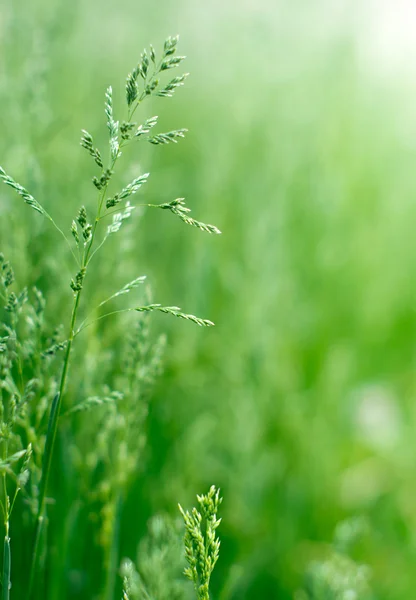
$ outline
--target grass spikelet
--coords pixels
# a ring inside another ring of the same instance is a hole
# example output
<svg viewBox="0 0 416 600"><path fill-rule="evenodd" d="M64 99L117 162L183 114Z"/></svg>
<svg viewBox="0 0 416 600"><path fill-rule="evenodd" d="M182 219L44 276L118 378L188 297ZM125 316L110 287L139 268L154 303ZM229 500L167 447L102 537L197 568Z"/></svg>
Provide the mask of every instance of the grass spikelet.
<svg viewBox="0 0 416 600"><path fill-rule="evenodd" d="M123 579L123 593L122 600L135 600L140 586L139 576L132 561L129 559L124 559L121 566L120 571L121 575Z"/></svg>
<svg viewBox="0 0 416 600"><path fill-rule="evenodd" d="M162 63L161 67L161 71L163 71L171 69L179 66L186 58L185 56L173 56L175 57L170 57L165 59Z"/></svg>
<svg viewBox="0 0 416 600"><path fill-rule="evenodd" d="M130 218L135 207L130 205L131 204L127 201L123 210L112 215L112 223L108 226L107 231L107 236L114 233L117 233L120 229L124 221Z"/></svg>
<svg viewBox="0 0 416 600"><path fill-rule="evenodd" d="M187 129L181 129L163 133L161 133L149 138L148 141L154 145L158 145L172 143L177 143L179 138L184 138L187 131Z"/></svg>
<svg viewBox="0 0 416 600"><path fill-rule="evenodd" d="M145 282L146 278L146 276L140 276L135 279L127 284L112 296L111 295L111 299L128 293L132 290L135 289Z"/></svg>
<svg viewBox="0 0 416 600"><path fill-rule="evenodd" d="M26 189L15 181L13 178L6 174L2 167L0 167L0 178L5 184L9 186L13 189L23 198L24 202L36 211L44 215L46 214L44 209Z"/></svg>
<svg viewBox="0 0 416 600"><path fill-rule="evenodd" d="M182 75L174 78L162 89L156 92L155 95L161 97L172 97L176 89L184 85L186 79L189 75L189 72Z"/></svg>
<svg viewBox="0 0 416 600"><path fill-rule="evenodd" d="M138 96L138 92L137 75L133 72L128 75L126 82L126 97L127 103L129 107L134 103Z"/></svg>
<svg viewBox="0 0 416 600"><path fill-rule="evenodd" d="M119 143L118 138L119 122L114 120L113 111L113 95L112 88L110 85L107 89L105 96L105 113L107 117L107 126L109 131L110 139L110 147L111 157L114 161L119 151Z"/></svg>
<svg viewBox="0 0 416 600"><path fill-rule="evenodd" d="M150 174L146 173L136 178L121 191L120 193L106 201L106 207L109 208L113 207L119 203L120 201L125 199L136 193L144 183L146 183Z"/></svg>
<svg viewBox="0 0 416 600"><path fill-rule="evenodd" d="M100 152L97 148L94 148L93 141L93 137L86 130L82 130L82 135L80 144L90 155L95 161L97 165L101 168L103 168L103 163Z"/></svg>
<svg viewBox="0 0 416 600"><path fill-rule="evenodd" d="M165 40L164 45L164 57L170 56L176 52L176 48L179 40L179 35L175 36L170 36Z"/></svg>
<svg viewBox="0 0 416 600"><path fill-rule="evenodd" d="M143 135L148 134L153 127L157 124L158 118L157 116L153 116L146 120L143 124L138 127L135 133L135 137L139 137Z"/></svg>
<svg viewBox="0 0 416 600"><path fill-rule="evenodd" d="M184 198L179 198L167 203L156 205L150 205L166 210L170 210L174 214L178 216L184 223L188 224L208 233L221 234L221 232L216 226L204 223L196 220L189 216L191 209L185 206Z"/></svg>
<svg viewBox="0 0 416 600"><path fill-rule="evenodd" d="M222 521L217 517L219 506L222 501L220 490L212 486L206 495L197 496L199 509L193 508L191 512L185 511L179 504L179 509L185 522L185 535L184 539L185 549L185 554L188 565L184 572L186 577L193 582L198 600L209 600L209 584L215 566L219 557L220 541L215 532Z"/></svg>
<svg viewBox="0 0 416 600"><path fill-rule="evenodd" d="M141 312L151 312L156 311L172 315L179 318L190 321L200 326L210 327L215 325L212 321L206 319L202 319L191 314L183 313L179 307L173 306L163 306L160 304L152 304L140 307L136 307L134 310Z"/></svg>
<svg viewBox="0 0 416 600"><path fill-rule="evenodd" d="M146 80L148 72L149 64L149 58L146 50L145 48L141 56L141 61L138 67L139 73L141 77L145 80Z"/></svg>
<svg viewBox="0 0 416 600"><path fill-rule="evenodd" d="M120 392L113 391L110 395L99 396L95 396L89 397L77 404L67 411L61 415L63 417L82 412L87 412L97 407L115 403L123 399L124 395Z"/></svg>

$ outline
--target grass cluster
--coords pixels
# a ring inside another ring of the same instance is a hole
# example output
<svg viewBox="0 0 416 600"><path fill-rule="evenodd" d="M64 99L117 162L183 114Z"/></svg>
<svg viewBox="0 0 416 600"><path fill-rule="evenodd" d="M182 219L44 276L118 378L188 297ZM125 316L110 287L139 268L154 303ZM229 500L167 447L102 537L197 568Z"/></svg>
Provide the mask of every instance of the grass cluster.
<svg viewBox="0 0 416 600"><path fill-rule="evenodd" d="M152 96L169 97L185 82L186 74L163 83L163 73L178 67L186 57L176 55L178 37L168 37L158 58L152 46L142 53L140 61L126 79L126 120L115 120L112 87L106 90L104 107L109 139L107 160L95 145L91 134L82 130L81 145L93 159L98 171L92 178L92 188L96 188L96 202L80 207L68 230L73 241L35 198L0 167L0 180L15 191L24 203L48 220L63 239L74 261L76 271L69 284L73 297L67 328L57 328L48 334L44 297L38 289L15 291L13 269L2 253L0 259L2 312L0 330L2 485L0 501L5 529L3 554L2 599L9 600L12 587L11 518L18 494L24 496L20 519L26 521L33 544L27 579L19 584L19 598L50 597L50 583L47 571L49 558L54 549L49 543L48 524L49 481L62 420L77 418L91 421L89 413L99 412L100 427L87 450L86 477L95 479L90 489L97 490L101 508L100 536L103 549L103 583L97 591L107 600L115 598L120 558L119 524L126 495L143 453L145 442L143 435L147 409L147 391L159 373L165 340L163 336L153 342L149 339L149 314L159 311L207 327L215 325L210 321L185 313L177 306L165 306L150 301L150 289L146 288L133 305L116 309L118 299L144 287L146 276L138 276L103 300L80 320L83 292L97 255L110 237L116 235L137 206L167 208L188 224L211 233L221 233L216 227L191 219L182 199L160 204L131 204L132 198L147 181L149 173L137 176L119 192L111 191L111 183L121 157L134 143L147 141L154 145L174 143L185 135L185 129L148 135L159 117L149 117L141 125L135 121L142 103ZM73 346L85 329L106 318L125 312L137 312L120 364L116 388L109 386L110 376L98 395L89 395L67 402ZM147 568L146 584L142 582L131 561L123 563L124 599L152 597L146 589L162 589L154 597L170 597L178 584L169 578L170 565L159 565L163 573ZM198 598L209 599L209 580L219 553L219 540L207 537L206 552L198 556L198 568L204 568L201 586L196 587ZM220 523L212 512L219 502L218 492L213 487L206 499L204 515L208 520L208 533ZM170 552L170 540L178 541L173 532L158 550L164 554ZM24 555L21 537L18 542L13 541L15 555ZM74 467L82 471L81 461L74 456ZM153 551L149 550L145 557L152 565ZM85 496L79 494L79 503L85 505ZM169 522L161 521L170 533ZM182 553L176 548L178 562ZM183 512L186 525L189 517ZM197 571L193 582L198 583ZM215 501L211 511L213 493Z"/></svg>
<svg viewBox="0 0 416 600"><path fill-rule="evenodd" d="M75 255L82 251L83 231L76 217L85 204L88 224L94 225L93 199L102 174L95 157L79 144L79 131L86 129L106 168L109 134L104 105L107 86L112 82L114 119L120 121L125 98L125 79L139 46L178 30L190 77L168 97L153 95L145 99L132 146L124 150L111 179L110 214L99 226L115 228L92 261L83 284L78 326L84 329L75 337L46 498L48 556L40 555L50 600L98 598L113 582L106 582L107 565L130 557L149 594L160 594L146 566L148 556L163 558L159 541L171 536L152 519L159 512L175 532L178 501L190 509L195 492L205 492L214 481L227 499L221 507L221 554L210 583L213 600L289 599L348 592L351 581L378 599L409 600L416 590L414 532L416 392L414 341L416 331L413 224L416 217L414 68L407 56L391 70L398 47L378 61L381 37L395 29L374 26L384 9L367 0L353 4L323 0L305 3L266 0L211 3L161 0L158 6L131 1L6 2L0 10L0 165L51 215L70 240ZM11 443L9 455L32 448L31 464L39 479L48 412L56 394L73 296L69 284L79 270L61 234L7 185L0 185L0 248L16 272L10 291L18 297L25 286L29 295L19 317L20 341L40 335L38 363L24 362L25 378L32 369L47 400L30 418L40 423L39 448ZM28 512L29 498L19 491L10 520L12 597L24 598L31 561L33 521ZM128 311L97 320L108 312L136 307L140 306L180 307L195 316L211 318L218 326L203 329L159 313ZM333 541L337 525L364 516L369 532L348 552ZM217 225L226 235L203 234L170 208L138 207L142 204L173 205L182 215ZM141 398L135 406L141 434L123 440L131 402L128 381ZM195 590L168 553L172 577L193 598ZM189 128L173 142L154 144L144 138ZM123 190L150 171L137 193L117 201ZM96 309L103 301L145 274L148 279ZM35 287L43 292L43 326L30 325L40 307ZM129 447L141 448L134 469L127 457ZM163 71L164 87L183 70ZM120 503L113 490L129 474ZM122 577L115 576L115 598L122 598ZM137 355L145 368L128 377ZM116 522L119 556L110 548ZM74 220L81 246L78 250L70 227ZM12 467L16 475L23 466L23 456ZM14 494L14 482L8 479L9 496Z"/></svg>

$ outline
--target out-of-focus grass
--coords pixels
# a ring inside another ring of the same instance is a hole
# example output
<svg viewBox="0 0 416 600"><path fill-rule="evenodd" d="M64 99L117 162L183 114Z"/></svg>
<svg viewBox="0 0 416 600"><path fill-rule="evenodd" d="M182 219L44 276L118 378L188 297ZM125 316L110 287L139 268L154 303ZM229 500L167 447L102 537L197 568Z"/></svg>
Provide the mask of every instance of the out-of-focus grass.
<svg viewBox="0 0 416 600"><path fill-rule="evenodd" d="M77 144L81 127L100 132L98 111L106 85L112 83L122 101L123 78L145 45L180 31L192 78L171 102L154 103L145 115L162 114L162 125L190 128L189 137L175 148L148 149L130 164L135 174L139 164L153 173L145 194L162 202L183 195L199 218L217 224L224 233L221 239L202 236L166 215L148 214L134 222L129 243L109 245L96 272L102 295L142 273L149 274L157 301L177 304L216 321L216 330L203 331L158 318L154 327L169 330L168 364L150 408L148 461L132 490L123 515L122 554L132 555L149 516L160 510L174 511L178 499L185 505L195 492L214 482L223 489L222 553L214 583L215 598L290 598L302 582L305 566L328 543L339 520L359 514L369 519L371 535L358 558L372 567L376 597L408 600L415 589L415 447L415 256L413 231L416 220L415 117L409 112L410 92L405 82L384 79L371 71L354 44L354 24L331 15L329 5L304 6L300 3L160 3L157 8L124 0L114 3L89 0L60 4L40 0L24 7L17 2L1 8L0 46L1 164L40 198L61 224L69 223L79 205L90 197L90 170ZM2 188L0 207L1 250L13 259L19 280L45 288L49 310L58 324L65 317L69 300L66 248L59 254L53 232ZM99 588L100 564L85 564L89 532L85 529L69 546L69 557L59 563L73 577L87 577L89 593ZM87 337L87 348L110 353L118 334L118 321ZM85 379L84 362L73 360L72 379ZM75 481L66 491L68 507L78 495ZM51 598L63 598L62 578L54 585ZM69 531L56 529L55 542ZM116 271L122 253L125 271Z"/></svg>

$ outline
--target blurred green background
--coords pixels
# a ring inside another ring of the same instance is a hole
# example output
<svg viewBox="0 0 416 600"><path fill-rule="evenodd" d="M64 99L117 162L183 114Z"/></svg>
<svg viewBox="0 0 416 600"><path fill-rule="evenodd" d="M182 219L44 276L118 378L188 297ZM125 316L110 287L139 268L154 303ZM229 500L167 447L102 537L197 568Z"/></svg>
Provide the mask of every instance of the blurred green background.
<svg viewBox="0 0 416 600"><path fill-rule="evenodd" d="M110 242L97 262L88 301L92 306L124 283L145 272L150 279L155 300L216 321L215 329L205 330L161 316L153 317L153 330L169 333L165 370L152 396L146 427L148 439L144 465L131 488L122 516L120 555L132 555L151 515L164 511L175 515L177 502L191 507L195 496L214 482L223 492L222 552L213 582L214 599L293 598L310 561L326 552L338 522L356 516L367 518L369 531L356 559L371 566L374 597L395 600L413 599L416 586L416 400L415 226L416 220L416 114L415 110L416 54L407 25L414 9L408 4L353 2L267 0L146 2L128 0L0 1L0 164L44 203L62 227L68 227L80 204L92 202L90 163L79 147L79 131L86 127L102 145L106 134L102 107L105 89L110 83L115 91L115 111L123 105L125 77L149 42L158 49L168 35L181 34L179 53L189 56L185 68L192 76L171 100L157 99L143 109L143 118L159 113L161 130L188 127L189 135L176 146L140 148L129 156L125 173L152 172L143 197L162 202L184 196L197 219L218 225L223 236L207 236L162 213L136 214L126 236ZM52 323L66 322L71 299L68 281L72 274L67 250L44 222L3 186L0 192L0 249L12 260L20 285L38 285L45 293ZM72 378L81 381L89 370L111 362L111 352L128 323L120 319L91 332L73 360ZM78 532L78 553L68 571L98 573L87 528ZM47 598L93 598L92 585L71 597L63 575ZM75 480L67 494L68 507L81 494ZM56 482L63 476L62 465L56 468Z"/></svg>

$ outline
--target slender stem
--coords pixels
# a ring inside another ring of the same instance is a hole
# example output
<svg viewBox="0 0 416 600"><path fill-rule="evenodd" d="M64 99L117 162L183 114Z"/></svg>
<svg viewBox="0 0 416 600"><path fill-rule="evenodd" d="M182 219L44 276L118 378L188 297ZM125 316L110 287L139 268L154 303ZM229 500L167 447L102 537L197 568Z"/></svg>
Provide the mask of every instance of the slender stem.
<svg viewBox="0 0 416 600"><path fill-rule="evenodd" d="M40 542L45 516L46 495L57 431L63 396L65 391L70 359L74 338L80 332L75 330L82 289L81 287L75 294L64 361L60 383L59 390L53 401L50 414L46 438L38 503L36 529L30 574L27 599L31 600L33 593L35 578L39 557ZM101 214L108 187L108 181L98 195L97 213L94 222L89 243L82 253L81 267L84 271L84 279L85 279L90 258L96 235L98 225L101 219ZM110 159L110 170L113 170L125 143L123 140L116 155ZM129 122L140 103L145 97L147 93L143 92L136 105L129 114ZM49 214L46 215L65 239L70 247L69 241L64 233L56 224ZM117 510L119 513L120 496L117 500ZM107 589L114 587L109 582ZM74 258L79 262L70 246ZM110 556L114 557L114 551Z"/></svg>
<svg viewBox="0 0 416 600"><path fill-rule="evenodd" d="M10 542L9 531L10 507L10 501L7 490L7 484L6 473L3 473L4 504L3 508L4 514L5 535L4 540L3 566L2 581L2 600L9 600L10 596L11 580L10 581L11 573L11 561ZM3 450L3 457L6 462L8 454L8 441L6 437L4 441Z"/></svg>
<svg viewBox="0 0 416 600"><path fill-rule="evenodd" d="M51 216L50 214L45 211L44 212L44 213L46 217L52 224L56 229L62 236L64 239L70 250L72 255L79 266L79 260L75 254L73 250L72 246L70 242L65 234L62 230L57 224Z"/></svg>
<svg viewBox="0 0 416 600"><path fill-rule="evenodd" d="M118 491L117 495L114 502L114 516L112 532L112 541L109 549L107 571L106 584L104 596L104 600L113 600L116 581L116 576L118 567L119 555L120 524L121 518L121 512L123 501L122 491Z"/></svg>
<svg viewBox="0 0 416 600"><path fill-rule="evenodd" d="M11 559L10 544L9 529L10 507L10 502L7 493L6 476L4 473L3 479L5 499L4 516L5 535L4 540L3 566L2 583L2 600L9 600L10 596L11 580L10 581L11 573ZM7 443L6 441L4 453L7 457Z"/></svg>
<svg viewBox="0 0 416 600"><path fill-rule="evenodd" d="M21 491L19 485L16 488L14 496L10 506L10 512L9 510L10 516L12 512L18 495L19 491Z"/></svg>
<svg viewBox="0 0 416 600"><path fill-rule="evenodd" d="M134 204L134 208L143 207L159 207L163 205L161 204L154 204L144 203ZM108 212L107 212L99 218L102 220L107 217L112 216L112 215L117 213L120 212L120 209L116 209L116 210Z"/></svg>
<svg viewBox="0 0 416 600"><path fill-rule="evenodd" d="M44 513L45 511L46 495L57 431L63 396L65 391L70 359L73 342L76 334L75 328L82 290L82 288L75 293L75 294L69 330L68 340L64 360L59 390L53 401L50 414L44 452L42 468L42 472L39 495L35 537L30 574L27 599L31 600L33 593L36 572L39 559L40 541L45 517ZM97 214L94 223L90 240L82 259L81 268L85 269L84 280L86 275L90 254L94 243L102 208L108 187L108 182L99 195L98 201ZM110 169L113 169L120 153L120 152L112 159Z"/></svg>
<svg viewBox="0 0 416 600"><path fill-rule="evenodd" d="M88 260L88 264L90 263L92 259L95 255L100 249L104 244L107 239L108 235L109 234L107 234L100 243L90 255ZM100 218L100 219L101 220L103 217Z"/></svg>
<svg viewBox="0 0 416 600"><path fill-rule="evenodd" d="M6 530L5 534L4 543L3 566L2 581L3 588L2 590L4 596L4 585L7 580L6 567L6 561L7 557L6 550L6 538L8 538L8 505L7 498L6 479L6 475L4 472L3 477L4 495L5 493L4 501L0 498L0 505L3 515ZM5 402L3 394L3 386L0 386L0 398L2 406L2 411L4 411L4 404ZM5 439L3 442L3 458L7 457L7 443ZM7 290L5 290L6 296L2 298L7 302ZM9 561L9 568L10 566L10 559Z"/></svg>
<svg viewBox="0 0 416 600"><path fill-rule="evenodd" d="M6 526L6 531L4 541L3 569L2 584L2 600L9 600L10 596L11 580L10 581L11 573L11 555L10 546L9 527L9 523L7 519Z"/></svg>
<svg viewBox="0 0 416 600"><path fill-rule="evenodd" d="M49 420L42 466L42 473L38 503L36 530L29 583L28 600L32 597L35 575L39 558L40 542L44 521L44 515L46 495L55 442L62 399L65 389L69 365L69 361L73 342L75 325L81 294L81 289L75 296L70 325L70 328L64 361L59 391L52 404Z"/></svg>
<svg viewBox="0 0 416 600"><path fill-rule="evenodd" d="M113 315L122 313L129 312L136 310L135 308L124 308L126 309L121 309L112 311L103 315L101 315L93 320L88 322L84 321L75 333L75 337L81 333L81 332L95 323L105 318Z"/></svg>

